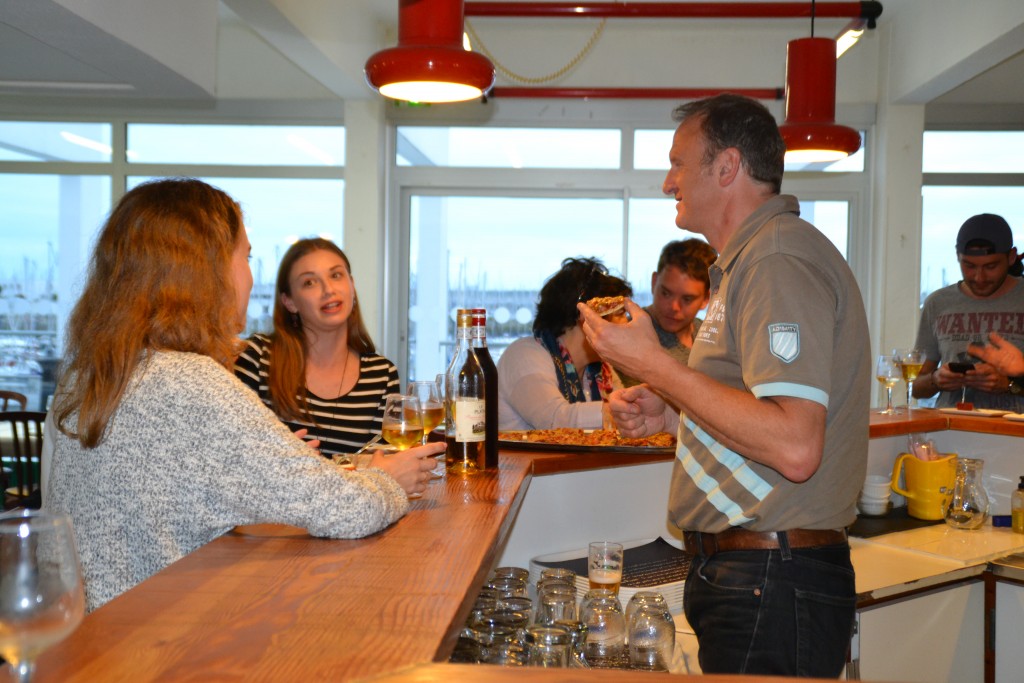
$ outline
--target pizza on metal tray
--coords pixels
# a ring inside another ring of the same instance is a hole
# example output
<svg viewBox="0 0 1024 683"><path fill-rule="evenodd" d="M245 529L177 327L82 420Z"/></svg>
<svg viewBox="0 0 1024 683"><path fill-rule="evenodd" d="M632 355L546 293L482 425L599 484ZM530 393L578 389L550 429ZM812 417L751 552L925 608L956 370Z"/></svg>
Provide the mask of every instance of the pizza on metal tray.
<svg viewBox="0 0 1024 683"><path fill-rule="evenodd" d="M604 446L608 447L621 446L660 448L674 447L676 441L675 436L667 432L661 432L645 437L632 438L622 437L614 430L587 430L572 428L556 428L558 429L536 430L517 432L501 432L499 438L503 440L562 445L585 446Z"/></svg>

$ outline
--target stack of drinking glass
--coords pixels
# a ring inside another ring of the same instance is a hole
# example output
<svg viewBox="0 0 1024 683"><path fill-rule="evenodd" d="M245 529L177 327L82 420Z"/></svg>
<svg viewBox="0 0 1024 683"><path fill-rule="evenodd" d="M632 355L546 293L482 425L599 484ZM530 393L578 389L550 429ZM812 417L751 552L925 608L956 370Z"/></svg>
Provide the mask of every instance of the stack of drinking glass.
<svg viewBox="0 0 1024 683"><path fill-rule="evenodd" d="M452 662L496 664L514 666L639 669L653 671L670 671L675 649L675 624L663 594L652 591L637 591L624 609L615 592L600 588L589 590L581 601L577 601L575 572L562 568L545 568L535 586L529 586L529 571L516 567L497 568L478 595L451 659Z"/></svg>

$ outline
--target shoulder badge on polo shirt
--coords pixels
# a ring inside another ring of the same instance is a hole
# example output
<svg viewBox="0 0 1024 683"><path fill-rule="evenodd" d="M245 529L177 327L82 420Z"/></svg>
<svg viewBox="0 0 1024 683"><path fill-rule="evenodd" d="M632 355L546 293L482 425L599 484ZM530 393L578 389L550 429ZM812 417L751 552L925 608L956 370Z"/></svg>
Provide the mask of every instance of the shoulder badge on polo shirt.
<svg viewBox="0 0 1024 683"><path fill-rule="evenodd" d="M798 357L800 350L800 340L799 325L794 323L775 323L768 326L770 346L770 350L773 355L786 363L790 363Z"/></svg>

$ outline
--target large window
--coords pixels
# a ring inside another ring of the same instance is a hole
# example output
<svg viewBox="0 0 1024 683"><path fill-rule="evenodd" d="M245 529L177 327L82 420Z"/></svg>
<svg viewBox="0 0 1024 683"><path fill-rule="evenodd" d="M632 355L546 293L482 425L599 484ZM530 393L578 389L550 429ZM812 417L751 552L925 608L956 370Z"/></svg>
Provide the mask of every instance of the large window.
<svg viewBox="0 0 1024 683"><path fill-rule="evenodd" d="M1019 252L1024 246L1024 131L929 131L924 133L923 148L924 183L922 192L921 303L932 291L959 281L961 276L955 250L956 236L962 223L968 218L979 213L992 213L1004 216L1013 230Z"/></svg>
<svg viewBox="0 0 1024 683"><path fill-rule="evenodd" d="M539 289L567 257L594 256L633 285L635 300L643 306L651 302L650 278L665 242L699 236L679 230L674 224L675 202L660 195L672 132L620 129L512 128L490 127L462 128L398 126L396 134L396 215L401 216L401 230L394 251L399 267L399 290L394 297L393 337L406 342L396 357L403 379L431 378L446 367L454 340L454 310L459 307L482 307L488 310L488 341L496 358L512 340L531 334ZM863 150L838 173L815 175L819 178L835 177L835 197L821 191L820 180L801 202L801 214L817 226L846 257L851 251L853 203L863 176Z"/></svg>
<svg viewBox="0 0 1024 683"><path fill-rule="evenodd" d="M129 188L148 178L188 175L200 177L230 193L242 205L253 248L254 288L247 331L269 330L273 288L279 258L295 238L321 234L342 244L345 136L341 126L308 126L165 124L117 122L66 122L0 121L0 339L0 387L27 394L32 408L42 408L52 387L53 367L60 354L64 321L78 296L95 236L115 201Z"/></svg>

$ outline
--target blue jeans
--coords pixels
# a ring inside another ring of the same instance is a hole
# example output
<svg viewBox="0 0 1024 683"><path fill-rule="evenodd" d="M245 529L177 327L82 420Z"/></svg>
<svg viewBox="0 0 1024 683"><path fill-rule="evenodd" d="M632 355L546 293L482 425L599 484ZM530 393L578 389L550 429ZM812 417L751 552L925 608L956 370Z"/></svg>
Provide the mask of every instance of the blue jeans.
<svg viewBox="0 0 1024 683"><path fill-rule="evenodd" d="M806 549L748 550L723 552L694 558L684 589L684 612L699 641L699 664L704 673L727 673L834 678L840 675L846 661L853 630L856 601L854 575L848 544Z"/></svg>

